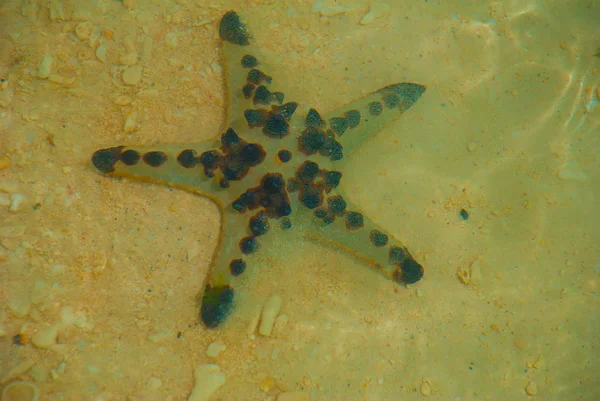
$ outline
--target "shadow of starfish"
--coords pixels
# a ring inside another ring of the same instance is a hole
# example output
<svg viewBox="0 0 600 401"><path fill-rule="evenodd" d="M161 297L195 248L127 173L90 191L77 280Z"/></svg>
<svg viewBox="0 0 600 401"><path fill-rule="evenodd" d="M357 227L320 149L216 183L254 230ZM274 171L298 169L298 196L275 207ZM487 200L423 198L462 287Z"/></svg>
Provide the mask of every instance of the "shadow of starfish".
<svg viewBox="0 0 600 401"><path fill-rule="evenodd" d="M92 163L102 173L148 181L175 187L207 197L217 204L221 212L221 226L218 244L214 254L201 298L200 316L206 327L218 327L225 319L233 307L235 278L243 273L256 252L276 251L270 242L276 236L289 240L297 236L340 249L364 261L387 278L399 283L413 284L423 277L423 268L399 241L364 215L346 197L343 173L349 155L390 122L398 118L416 102L425 90L424 86L412 83L389 85L334 111L324 115L313 109L302 108L296 102L284 102L284 92L271 91L273 83L264 60L260 59L245 26L236 12L228 12L221 19L219 32L226 61L228 96L226 131L215 140L196 144L162 145L149 148L121 146L98 150L92 155Z"/></svg>

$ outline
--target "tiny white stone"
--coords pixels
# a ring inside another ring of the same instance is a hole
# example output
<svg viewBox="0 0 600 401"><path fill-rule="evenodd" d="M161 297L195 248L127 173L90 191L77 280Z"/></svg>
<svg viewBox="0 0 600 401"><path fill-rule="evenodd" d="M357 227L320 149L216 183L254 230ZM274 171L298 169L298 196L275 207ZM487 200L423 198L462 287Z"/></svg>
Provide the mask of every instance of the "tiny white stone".
<svg viewBox="0 0 600 401"><path fill-rule="evenodd" d="M226 349L226 345L221 343L217 343L216 342L209 344L208 348L207 346L206 354L208 357L215 358L223 351Z"/></svg>
<svg viewBox="0 0 600 401"><path fill-rule="evenodd" d="M97 48L95 54L98 60L105 64L107 63L107 48L105 44L100 44Z"/></svg>
<svg viewBox="0 0 600 401"><path fill-rule="evenodd" d="M142 67L138 65L134 65L126 69L123 73L122 78L123 82L127 85L131 85L131 86L135 85L140 81L142 74Z"/></svg>
<svg viewBox="0 0 600 401"><path fill-rule="evenodd" d="M53 57L50 55L45 55L39 65L38 68L37 74L39 78L46 79L50 75L53 65Z"/></svg>
<svg viewBox="0 0 600 401"><path fill-rule="evenodd" d="M194 386L188 399L188 401L208 401L212 394L222 386L225 384L225 375L220 371L220 367L215 364L205 364L197 367L194 372Z"/></svg>
<svg viewBox="0 0 600 401"><path fill-rule="evenodd" d="M267 301L263 309L261 322L259 329L259 334L266 336L270 336L273 326L276 317L280 310L282 301L280 296L274 295Z"/></svg>
<svg viewBox="0 0 600 401"><path fill-rule="evenodd" d="M338 15L346 13L348 10L346 7L338 5L334 6L324 6L319 9L320 14L323 16L329 17Z"/></svg>
<svg viewBox="0 0 600 401"><path fill-rule="evenodd" d="M50 327L42 329L37 332L32 336L31 340L33 345L39 348L45 349L49 348L56 343L56 341L58 334L58 324Z"/></svg>

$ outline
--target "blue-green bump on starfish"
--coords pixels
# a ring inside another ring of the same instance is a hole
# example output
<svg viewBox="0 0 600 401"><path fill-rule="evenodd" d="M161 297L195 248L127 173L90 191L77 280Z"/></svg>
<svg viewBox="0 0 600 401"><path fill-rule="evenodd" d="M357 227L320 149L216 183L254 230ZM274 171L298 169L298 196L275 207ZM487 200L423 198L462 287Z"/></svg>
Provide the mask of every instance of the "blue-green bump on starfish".
<svg viewBox="0 0 600 401"><path fill-rule="evenodd" d="M399 283L413 284L423 277L423 268L403 245L383 228L378 226L349 201L344 189L353 182L342 174L351 154L366 140L413 106L426 89L422 84L406 83L389 85L332 112L325 114L286 100L284 92L278 91L265 60L261 59L245 26L236 12L227 12L222 18L219 31L226 62L228 97L226 127L223 134L212 141L192 144L145 147L121 146L98 150L92 155L92 162L99 171L108 175L128 177L176 187L207 197L216 203L221 211L221 226L219 239L201 297L200 318L207 327L215 328L225 320L233 307L235 281L258 254L277 251L272 243L273 237L288 240L304 238L340 249L362 260L387 278Z"/></svg>

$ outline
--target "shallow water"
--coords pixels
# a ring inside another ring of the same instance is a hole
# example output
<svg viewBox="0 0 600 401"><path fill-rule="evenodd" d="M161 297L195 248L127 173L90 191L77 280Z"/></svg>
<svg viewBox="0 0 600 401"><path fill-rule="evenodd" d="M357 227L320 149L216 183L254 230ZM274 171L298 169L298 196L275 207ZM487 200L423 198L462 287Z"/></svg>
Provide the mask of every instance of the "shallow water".
<svg viewBox="0 0 600 401"><path fill-rule="evenodd" d="M5 1L0 8L0 167L0 275L4 289L0 294L0 373L5 385L17 379L36 382L44 400L185 400L194 386L194 367L216 363L227 378L210 400L274 400L283 392L301 392L311 400L411 400L426 397L444 400L600 400L598 303L600 280L598 197L600 189L600 63L599 4L592 2L499 2L485 3L387 2L381 17L367 24L359 23L369 10L369 3L345 1L339 15L326 16L332 3L253 1L204 4L200 1L49 1ZM426 269L419 283L404 288L386 280L347 255L307 242L286 243L245 276L234 315L218 330L207 330L199 323L196 300L218 240L219 210L207 199L167 187L104 177L94 171L89 159L94 150L118 144L198 143L221 133L225 112L221 54L216 22L229 9L239 10L287 97L326 112L384 86L405 81L427 85L427 92L405 115L363 145L353 158L347 192L362 211L405 243ZM277 326L271 338L255 334L253 328L263 304L274 294L280 295L287 324ZM123 85L124 54L137 53L144 73L137 85ZM34 333L52 326L59 328L55 344L46 349L32 345ZM214 359L204 354L211 342L227 347ZM40 66L46 54L54 59L48 77ZM17 365L29 367L24 373L6 376ZM100 45L106 46L106 63L96 54Z"/></svg>

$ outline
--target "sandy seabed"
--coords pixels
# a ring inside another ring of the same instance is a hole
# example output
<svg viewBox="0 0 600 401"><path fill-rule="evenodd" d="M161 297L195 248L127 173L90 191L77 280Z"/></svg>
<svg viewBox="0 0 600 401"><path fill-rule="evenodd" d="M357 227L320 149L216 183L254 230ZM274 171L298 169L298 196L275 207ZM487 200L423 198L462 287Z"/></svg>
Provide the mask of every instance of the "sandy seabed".
<svg viewBox="0 0 600 401"><path fill-rule="evenodd" d="M218 365L227 380L210 400L264 400L287 399L308 400L590 400L600 400L599 300L600 188L600 3L592 1L452 2L275 1L7 0L0 4L0 377L4 386L19 380L36 383L43 400L186 400L194 384L194 368L209 363ZM425 267L425 277L418 284L402 288L378 276L359 261L311 243L281 244L281 250L244 278L240 301L230 320L216 331L199 325L196 299L217 243L220 211L205 198L160 186L103 177L92 168L89 157L96 149L123 144L194 143L221 133L226 104L217 23L226 10L240 10L266 60L279 67L271 73L289 98L327 111L390 83L409 81L427 85L428 91L410 111L362 147L349 174L353 201L412 250ZM274 294L281 296L280 320L270 338L255 334L253 329L263 304ZM215 357L205 355L210 343L225 348Z"/></svg>

